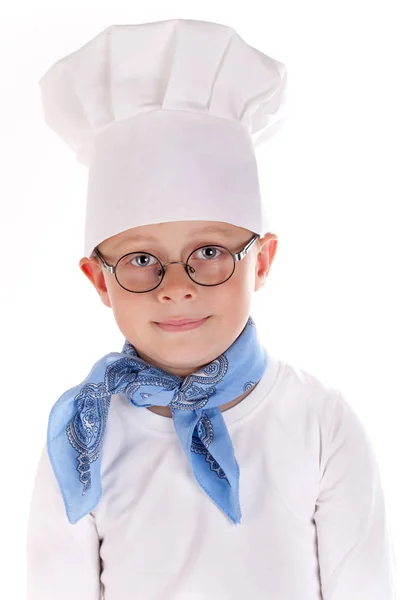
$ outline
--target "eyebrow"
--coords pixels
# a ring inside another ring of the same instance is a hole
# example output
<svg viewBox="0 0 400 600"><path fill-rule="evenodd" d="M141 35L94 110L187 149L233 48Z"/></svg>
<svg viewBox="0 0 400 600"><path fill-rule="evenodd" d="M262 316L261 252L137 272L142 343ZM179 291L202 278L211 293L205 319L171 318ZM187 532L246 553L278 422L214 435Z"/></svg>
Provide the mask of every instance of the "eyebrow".
<svg viewBox="0 0 400 600"><path fill-rule="evenodd" d="M227 236L233 232L228 227L221 226L209 225L211 226L200 227L193 230L190 233L191 236L204 233L220 233ZM135 234L130 237L128 237L118 242L113 248L116 249L125 243L130 243L140 241L158 241L159 238L156 236L140 234Z"/></svg>

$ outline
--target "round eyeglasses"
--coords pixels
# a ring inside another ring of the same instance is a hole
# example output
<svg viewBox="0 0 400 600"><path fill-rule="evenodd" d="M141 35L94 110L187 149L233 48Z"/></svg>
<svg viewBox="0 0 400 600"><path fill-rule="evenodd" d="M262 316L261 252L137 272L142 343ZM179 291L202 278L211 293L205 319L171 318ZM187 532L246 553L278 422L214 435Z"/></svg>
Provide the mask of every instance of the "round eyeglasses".
<svg viewBox="0 0 400 600"><path fill-rule="evenodd" d="M120 257L115 265L109 265L96 247L93 252L100 260L106 272L113 273L119 285L124 289L133 293L144 293L156 289L161 283L165 274L166 268L169 264L183 264L190 279L199 285L206 286L214 286L222 284L232 277L235 270L236 262L244 258L253 244L260 236L256 233L241 251L233 253L222 245L205 245L193 250L185 262L179 261L172 261L163 264L157 257L150 253L141 251L131 252Z"/></svg>

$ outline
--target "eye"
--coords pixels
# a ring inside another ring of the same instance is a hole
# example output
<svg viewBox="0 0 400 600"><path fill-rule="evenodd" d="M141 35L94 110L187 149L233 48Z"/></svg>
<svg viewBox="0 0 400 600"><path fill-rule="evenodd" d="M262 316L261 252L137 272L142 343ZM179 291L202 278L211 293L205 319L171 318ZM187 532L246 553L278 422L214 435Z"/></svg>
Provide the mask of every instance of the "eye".
<svg viewBox="0 0 400 600"><path fill-rule="evenodd" d="M199 258L204 259L212 259L216 258L220 256L221 252L217 247L213 246L204 246L197 251L194 256L197 257L197 254L201 253L201 257L200 255Z"/></svg>
<svg viewBox="0 0 400 600"><path fill-rule="evenodd" d="M133 266L144 267L151 266L157 263L156 259L154 257L147 254L139 254L134 256L129 260L129 264Z"/></svg>

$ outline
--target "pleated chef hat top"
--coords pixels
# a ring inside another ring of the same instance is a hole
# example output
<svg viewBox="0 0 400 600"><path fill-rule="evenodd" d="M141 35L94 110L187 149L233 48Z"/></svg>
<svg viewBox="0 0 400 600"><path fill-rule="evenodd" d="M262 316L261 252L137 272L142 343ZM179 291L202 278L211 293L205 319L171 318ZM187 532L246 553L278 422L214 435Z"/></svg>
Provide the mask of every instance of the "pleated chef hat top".
<svg viewBox="0 0 400 600"><path fill-rule="evenodd" d="M88 168L84 255L89 258L95 246L111 236L137 226L165 222L191 220L224 221L262 235L270 230L259 186L255 147L277 131L285 119L286 69L284 65L249 45L230 26L198 20L173 19L151 23L111 25L77 50L54 63L39 81L46 123L75 151L77 160Z"/></svg>

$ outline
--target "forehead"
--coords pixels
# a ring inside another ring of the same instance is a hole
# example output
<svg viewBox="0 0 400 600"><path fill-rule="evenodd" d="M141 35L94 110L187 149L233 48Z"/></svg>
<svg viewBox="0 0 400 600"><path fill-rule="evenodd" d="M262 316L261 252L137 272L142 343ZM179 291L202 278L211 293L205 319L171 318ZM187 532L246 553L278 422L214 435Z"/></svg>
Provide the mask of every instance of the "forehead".
<svg viewBox="0 0 400 600"><path fill-rule="evenodd" d="M141 241L146 241L150 242L159 241L190 239L203 235L218 235L227 238L239 235L242 233L252 233L245 229L222 221L173 221L135 227L122 232L105 240L99 247L115 248L126 242Z"/></svg>

